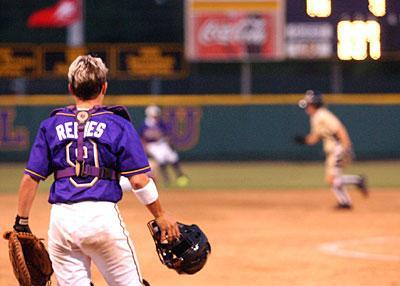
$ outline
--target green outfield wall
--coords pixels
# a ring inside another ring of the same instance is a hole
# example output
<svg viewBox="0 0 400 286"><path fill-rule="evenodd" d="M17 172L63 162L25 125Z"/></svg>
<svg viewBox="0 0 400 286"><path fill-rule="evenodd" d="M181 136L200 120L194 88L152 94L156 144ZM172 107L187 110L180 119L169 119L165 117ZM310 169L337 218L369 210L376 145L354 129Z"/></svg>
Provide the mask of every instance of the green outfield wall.
<svg viewBox="0 0 400 286"><path fill-rule="evenodd" d="M302 95L285 95L233 96L228 95L216 96L109 96L106 104L123 104L129 107L135 127L139 127L143 120L145 106L154 102L162 107L164 119L172 126L172 139L183 160L317 160L323 158L321 145L310 147L298 146L293 141L294 135L308 132L308 117L296 104ZM396 94L381 95L330 95L326 97L330 109L339 116L347 127L353 141L356 157L361 160L376 159L400 159L400 95ZM30 96L24 97L0 96L0 161L26 161L29 155L29 149L35 137L37 128L42 120L47 118L53 108L70 104L72 99L68 96L61 95L57 96Z"/></svg>

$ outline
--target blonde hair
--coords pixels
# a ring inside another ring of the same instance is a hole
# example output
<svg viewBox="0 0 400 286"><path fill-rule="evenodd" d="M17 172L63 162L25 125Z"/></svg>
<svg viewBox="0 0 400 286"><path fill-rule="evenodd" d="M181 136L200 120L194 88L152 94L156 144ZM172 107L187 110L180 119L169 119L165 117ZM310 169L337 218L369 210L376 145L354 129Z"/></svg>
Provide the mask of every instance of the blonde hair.
<svg viewBox="0 0 400 286"><path fill-rule="evenodd" d="M68 75L68 80L71 86L73 93L77 96L84 99L88 99L95 98L101 91L102 85L107 81L107 77L108 69L100 58L89 55L81 55L76 58L71 64L69 68Z"/></svg>

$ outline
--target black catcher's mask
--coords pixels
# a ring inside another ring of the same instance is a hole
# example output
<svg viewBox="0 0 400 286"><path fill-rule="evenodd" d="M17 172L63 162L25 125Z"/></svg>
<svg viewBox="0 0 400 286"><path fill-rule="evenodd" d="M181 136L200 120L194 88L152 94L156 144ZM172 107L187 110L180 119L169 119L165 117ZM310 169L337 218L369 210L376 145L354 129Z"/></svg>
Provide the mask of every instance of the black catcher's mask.
<svg viewBox="0 0 400 286"><path fill-rule="evenodd" d="M181 233L181 235L179 239L169 243L164 243L160 242L161 232L155 220L152 220L147 224L155 243L157 252L159 256L160 261L169 268L176 270L180 274L193 274L201 270L207 261L208 256L211 252L211 247L206 236L196 224L188 225L177 223Z"/></svg>

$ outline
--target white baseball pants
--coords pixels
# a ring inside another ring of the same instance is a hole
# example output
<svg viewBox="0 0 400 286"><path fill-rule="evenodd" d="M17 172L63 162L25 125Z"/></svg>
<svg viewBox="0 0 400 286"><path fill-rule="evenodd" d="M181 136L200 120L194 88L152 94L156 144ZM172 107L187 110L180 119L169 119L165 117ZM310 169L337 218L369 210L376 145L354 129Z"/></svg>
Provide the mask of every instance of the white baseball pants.
<svg viewBox="0 0 400 286"><path fill-rule="evenodd" d="M90 266L92 259L108 284L115 286L142 286L142 279L134 248L116 204L109 202L98 202L88 201L72 204L56 204L52 206L48 236L48 249L57 281L59 286L89 286L91 279Z"/></svg>
<svg viewBox="0 0 400 286"><path fill-rule="evenodd" d="M155 142L147 143L146 148L147 151L151 157L153 157L156 162L161 165L164 164L173 164L177 162L179 158L177 152L172 149L167 142L161 141L157 141L159 142Z"/></svg>

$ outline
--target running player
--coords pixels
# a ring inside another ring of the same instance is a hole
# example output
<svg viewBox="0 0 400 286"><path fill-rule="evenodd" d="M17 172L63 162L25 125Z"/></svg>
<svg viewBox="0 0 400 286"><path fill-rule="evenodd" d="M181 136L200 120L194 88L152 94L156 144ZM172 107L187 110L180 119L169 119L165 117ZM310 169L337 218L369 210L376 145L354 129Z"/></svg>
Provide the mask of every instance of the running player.
<svg viewBox="0 0 400 286"><path fill-rule="evenodd" d="M155 161L159 168L161 175L163 178L165 185L169 185L170 181L167 168L169 165L172 166L176 176L176 182L178 186L183 187L187 186L189 183L188 177L182 172L178 154L171 144L170 131L166 123L161 119L161 110L158 106L150 105L145 109L145 119L143 125L139 128L139 133L149 157Z"/></svg>
<svg viewBox="0 0 400 286"><path fill-rule="evenodd" d="M299 144L314 145L322 138L324 150L326 155L325 168L325 180L332 190L336 197L338 202L337 209L351 209L352 205L351 199L346 190L345 185L356 185L364 196L368 197L368 192L365 177L357 175L343 175L343 167L351 163L353 152L351 140L345 127L337 117L324 106L322 94L312 90L308 90L305 95L304 99L299 102L299 106L304 109L310 118L311 132L305 136L299 135L295 136L295 141Z"/></svg>
<svg viewBox="0 0 400 286"><path fill-rule="evenodd" d="M93 261L109 285L147 285L141 276L134 248L127 230L118 209L117 203L123 197L119 182L119 175L129 178L133 191L141 203L148 208L162 231L161 240L167 239L171 241L179 237L179 231L176 221L161 206L155 184L146 174L150 168L139 138L131 122L127 110L122 107L110 107L102 106L107 87L106 77L108 70L100 58L87 55L78 57L70 66L68 74L69 88L75 101L76 105L56 110L40 125L19 190L18 210L14 230L29 232L28 218L39 182L54 173L54 181L51 187L49 201L52 205L48 235L49 239L48 248L58 285L87 286L91 285L91 276L90 265Z"/></svg>

